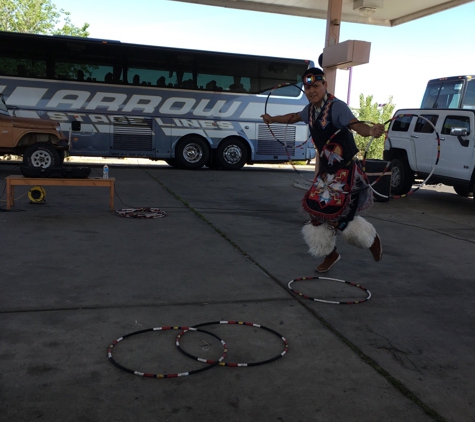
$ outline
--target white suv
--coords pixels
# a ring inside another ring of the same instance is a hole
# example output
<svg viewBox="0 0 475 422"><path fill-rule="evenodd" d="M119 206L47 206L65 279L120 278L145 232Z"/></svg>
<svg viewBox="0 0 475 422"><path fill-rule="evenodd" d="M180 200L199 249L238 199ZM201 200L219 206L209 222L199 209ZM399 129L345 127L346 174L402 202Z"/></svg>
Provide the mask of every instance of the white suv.
<svg viewBox="0 0 475 422"><path fill-rule="evenodd" d="M468 197L473 191L475 179L474 171L475 165L475 110L459 109L404 109L396 111L395 118L390 125L387 139L385 143L384 160L392 162L391 191L393 195L402 195L410 191L416 177L424 180L432 173L428 183L440 183L454 187L457 194Z"/></svg>

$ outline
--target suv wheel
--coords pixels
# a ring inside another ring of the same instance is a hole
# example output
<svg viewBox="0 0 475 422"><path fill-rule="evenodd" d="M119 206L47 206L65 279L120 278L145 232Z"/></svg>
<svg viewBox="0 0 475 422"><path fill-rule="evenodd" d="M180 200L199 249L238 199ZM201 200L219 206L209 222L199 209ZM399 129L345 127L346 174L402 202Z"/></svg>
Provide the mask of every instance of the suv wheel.
<svg viewBox="0 0 475 422"><path fill-rule="evenodd" d="M453 187L456 193L460 196L467 197L471 197L473 196L473 192L469 187L462 185L455 185Z"/></svg>
<svg viewBox="0 0 475 422"><path fill-rule="evenodd" d="M410 190L414 182L414 173L409 166L408 162L398 159L393 159L392 162L391 185L391 193L395 195L403 195L407 194Z"/></svg>
<svg viewBox="0 0 475 422"><path fill-rule="evenodd" d="M61 160L59 155L56 149L52 145L45 143L37 143L28 147L25 152L23 156L23 164L27 166L34 167L48 168L53 167L61 167Z"/></svg>

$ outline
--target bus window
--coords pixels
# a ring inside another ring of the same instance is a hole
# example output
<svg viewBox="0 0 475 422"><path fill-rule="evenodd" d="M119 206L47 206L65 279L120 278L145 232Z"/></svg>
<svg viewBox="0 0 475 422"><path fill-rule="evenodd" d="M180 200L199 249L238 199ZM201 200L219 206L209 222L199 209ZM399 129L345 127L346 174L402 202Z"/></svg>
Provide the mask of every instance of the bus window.
<svg viewBox="0 0 475 422"><path fill-rule="evenodd" d="M46 61L44 60L27 59L12 57L0 57L0 75L11 76L28 77L37 78L46 78Z"/></svg>
<svg viewBox="0 0 475 422"><path fill-rule="evenodd" d="M300 82L293 85L291 85L280 87L274 91L270 90L267 90L261 93L267 95L272 92L272 96L293 97L298 97L302 92L302 83Z"/></svg>
<svg viewBox="0 0 475 422"><path fill-rule="evenodd" d="M197 77L197 88L212 91L249 92L250 86L250 76L257 73L257 67L254 60L249 60L244 67L243 59L239 60L233 57L225 61L219 55L208 53L210 54L200 54L195 56L195 66Z"/></svg>
<svg viewBox="0 0 475 422"><path fill-rule="evenodd" d="M234 77L230 75L226 75L212 74L206 73L208 74L198 74L197 79L198 89L201 89L213 91L245 92L249 91L250 83L250 79L238 76Z"/></svg>
<svg viewBox="0 0 475 422"><path fill-rule="evenodd" d="M114 72L112 65L103 65L98 63L94 63L90 61L79 63L76 61L63 61L59 60L55 62L54 75L55 79L65 80L97 82L103 82L112 83Z"/></svg>
<svg viewBox="0 0 475 422"><path fill-rule="evenodd" d="M136 85L149 86L157 86L158 80L162 75L155 71L151 69L140 68L134 67L128 67L127 71L128 79L128 84ZM163 83L166 85L164 78Z"/></svg>
<svg viewBox="0 0 475 422"><path fill-rule="evenodd" d="M269 93L274 88L285 83L294 84L301 87L301 72L294 66L290 64L289 65L276 63L267 64L262 67L260 77L261 78L260 85L260 93ZM295 86L288 86L283 88L279 88L278 92L275 92L275 95L283 96L296 97L300 96L302 92Z"/></svg>
<svg viewBox="0 0 475 422"><path fill-rule="evenodd" d="M125 83L135 85L161 87L193 89L196 85L193 73L193 57L186 54L176 54L166 51L158 52L147 47L133 48L129 46L126 49L126 61L127 65Z"/></svg>
<svg viewBox="0 0 475 422"><path fill-rule="evenodd" d="M233 76L233 82L229 87L228 89L232 92L245 92L249 89L250 83L250 78L243 78L240 76Z"/></svg>

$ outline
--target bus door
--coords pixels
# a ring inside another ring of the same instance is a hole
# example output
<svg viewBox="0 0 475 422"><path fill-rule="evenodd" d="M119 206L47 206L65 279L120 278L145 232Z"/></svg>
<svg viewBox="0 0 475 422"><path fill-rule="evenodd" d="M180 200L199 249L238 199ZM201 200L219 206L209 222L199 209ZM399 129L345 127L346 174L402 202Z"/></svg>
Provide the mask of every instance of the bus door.
<svg viewBox="0 0 475 422"><path fill-rule="evenodd" d="M470 111L452 110L448 110L445 116L440 117L444 119L440 134L440 159L434 174L452 174L454 178L469 180L473 169L474 139L474 127L475 113Z"/></svg>

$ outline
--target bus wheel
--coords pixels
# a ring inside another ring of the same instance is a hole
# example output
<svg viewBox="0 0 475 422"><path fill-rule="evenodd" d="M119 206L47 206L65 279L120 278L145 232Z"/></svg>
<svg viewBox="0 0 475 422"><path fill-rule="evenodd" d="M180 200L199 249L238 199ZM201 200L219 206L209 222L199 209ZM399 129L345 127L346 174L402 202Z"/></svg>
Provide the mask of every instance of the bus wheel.
<svg viewBox="0 0 475 422"><path fill-rule="evenodd" d="M34 167L48 168L51 167L61 167L61 160L57 150L51 145L47 143L37 143L28 147L23 155L23 164L27 166Z"/></svg>
<svg viewBox="0 0 475 422"><path fill-rule="evenodd" d="M177 145L175 155L178 165L188 169L198 169L204 166L208 162L210 154L210 149L208 143L203 139L197 136L191 136L181 140Z"/></svg>
<svg viewBox="0 0 475 422"><path fill-rule="evenodd" d="M217 170L220 168L216 157L216 151L215 149L211 151L209 160L208 161L206 164L206 166L210 169Z"/></svg>
<svg viewBox="0 0 475 422"><path fill-rule="evenodd" d="M230 138L221 142L218 146L216 155L216 159L217 163L221 168L229 170L237 170L242 168L246 163L248 158L248 154L245 142L237 138Z"/></svg>
<svg viewBox="0 0 475 422"><path fill-rule="evenodd" d="M176 159L175 159L169 158L171 159L165 159L164 161L170 166L176 168L182 168L184 167L180 166Z"/></svg>

